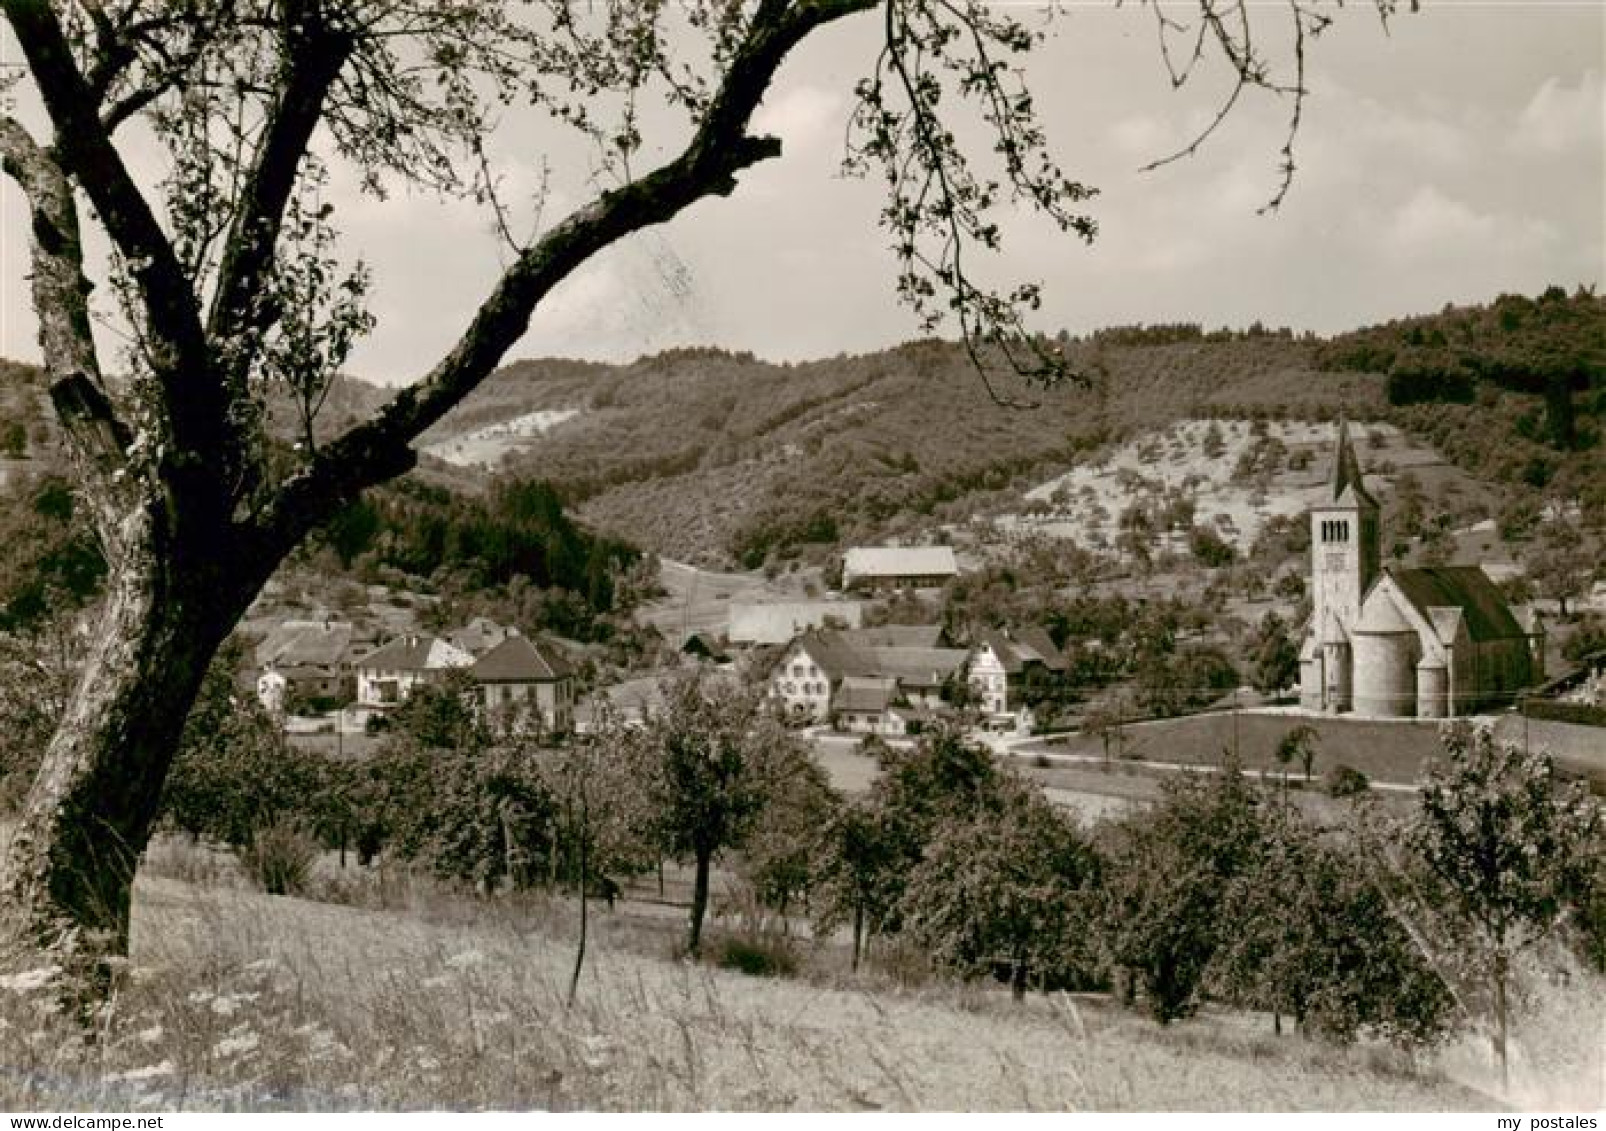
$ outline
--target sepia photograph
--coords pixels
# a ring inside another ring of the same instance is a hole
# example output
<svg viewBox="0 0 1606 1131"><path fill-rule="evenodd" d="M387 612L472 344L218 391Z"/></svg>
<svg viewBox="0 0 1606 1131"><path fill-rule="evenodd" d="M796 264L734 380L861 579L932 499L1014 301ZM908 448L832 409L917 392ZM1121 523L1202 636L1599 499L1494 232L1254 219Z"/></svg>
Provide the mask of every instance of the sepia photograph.
<svg viewBox="0 0 1606 1131"><path fill-rule="evenodd" d="M1122 1113L1479 1113L1479 1128L1592 1127L1606 1104L1606 50L1604 0L0 0L0 1109L17 1126L161 1128L163 1118L441 1113Z"/></svg>

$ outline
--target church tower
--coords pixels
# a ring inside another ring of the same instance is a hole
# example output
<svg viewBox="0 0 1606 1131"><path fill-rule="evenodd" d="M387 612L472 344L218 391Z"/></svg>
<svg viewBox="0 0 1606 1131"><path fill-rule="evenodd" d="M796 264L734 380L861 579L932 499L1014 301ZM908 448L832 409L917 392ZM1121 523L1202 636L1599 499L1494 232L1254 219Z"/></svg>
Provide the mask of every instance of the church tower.
<svg viewBox="0 0 1606 1131"><path fill-rule="evenodd" d="M1308 705L1331 711L1350 710L1353 685L1353 661L1350 636L1359 617L1361 602L1380 572L1379 506L1365 488L1349 434L1347 420L1341 419L1328 483L1320 499L1310 510L1312 622L1306 653L1308 660L1302 671L1302 698Z"/></svg>

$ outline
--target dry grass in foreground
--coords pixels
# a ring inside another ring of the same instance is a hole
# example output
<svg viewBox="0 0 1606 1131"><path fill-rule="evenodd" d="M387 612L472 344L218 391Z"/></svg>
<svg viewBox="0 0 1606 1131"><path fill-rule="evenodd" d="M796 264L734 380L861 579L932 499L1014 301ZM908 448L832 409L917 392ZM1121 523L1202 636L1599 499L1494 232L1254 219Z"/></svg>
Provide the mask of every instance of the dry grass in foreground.
<svg viewBox="0 0 1606 1131"><path fill-rule="evenodd" d="M0 1109L717 1109L1488 1110L1496 1100L1448 1081L1434 1062L1417 1066L1387 1049L1339 1049L1266 1033L1263 1020L1211 1015L1165 1030L1094 1001L1035 997L1019 1007L991 988L896 989L838 988L742 975L620 952L595 954L572 1010L563 1005L572 950L501 910L443 925L393 913L330 906L165 878L138 884L131 976L96 1044L84 1044L13 977L0 994ZM1489 1079L1487 1065L1462 1056L1466 1078Z"/></svg>

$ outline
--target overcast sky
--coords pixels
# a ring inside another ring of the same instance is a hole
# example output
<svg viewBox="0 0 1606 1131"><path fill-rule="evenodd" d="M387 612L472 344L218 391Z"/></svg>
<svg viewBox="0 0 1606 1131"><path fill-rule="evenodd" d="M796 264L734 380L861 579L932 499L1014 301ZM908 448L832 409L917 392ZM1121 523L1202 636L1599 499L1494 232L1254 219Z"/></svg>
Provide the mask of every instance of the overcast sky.
<svg viewBox="0 0 1606 1131"><path fill-rule="evenodd" d="M1209 117L1220 85L1171 91L1156 48L1152 16L1132 6L1075 5L1034 60L1030 74L1055 152L1067 173L1102 190L1090 206L1102 233L1091 249L1034 221L1012 224L998 276L1044 281L1040 329L1081 331L1116 323L1186 320L1240 326L1255 320L1327 332L1499 294L1606 282L1606 6L1599 0L1430 3L1422 13L1397 17L1385 35L1367 4L1352 4L1312 49L1297 181L1278 215L1255 214L1275 189L1286 107L1266 99L1244 104L1199 156L1144 174L1139 167L1184 145ZM509 358L551 354L622 361L675 345L710 344L791 360L870 350L917 336L913 318L892 299L892 263L876 225L877 187L838 174L851 85L872 59L878 23L872 16L819 35L787 64L761 113L759 126L784 138L785 156L745 173L736 196L706 202L592 261L554 293ZM359 376L391 383L417 378L454 339L495 275L502 256L485 217L467 206L415 195L376 204L336 178L337 218L374 271L376 331L349 366ZM0 356L37 358L27 298L24 216L8 181L0 207ZM513 121L501 151L511 189L531 182L533 158L546 153L557 165L548 221L583 200L589 167L584 151L552 142L533 122ZM1267 42L1286 15L1259 5Z"/></svg>

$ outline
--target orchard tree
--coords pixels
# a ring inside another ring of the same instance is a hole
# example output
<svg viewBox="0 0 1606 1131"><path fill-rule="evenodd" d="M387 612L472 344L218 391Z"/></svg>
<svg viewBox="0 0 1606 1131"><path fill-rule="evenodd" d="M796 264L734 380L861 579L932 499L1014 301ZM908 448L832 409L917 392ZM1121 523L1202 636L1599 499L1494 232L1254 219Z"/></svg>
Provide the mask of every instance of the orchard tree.
<svg viewBox="0 0 1606 1131"><path fill-rule="evenodd" d="M1382 888L1352 854L1326 842L1296 818L1287 818L1270 828L1266 848L1253 867L1238 874L1229 885L1224 902L1233 909L1233 929L1224 931L1208 972L1208 984L1228 1000L1243 1007L1272 1011L1275 1030L1281 1034L1283 1016L1291 1016L1300 1032L1313 1032L1348 1043L1367 1030L1406 1045L1432 1041L1444 1031L1454 1000L1435 971L1423 957L1406 927L1397 919Z"/></svg>
<svg viewBox="0 0 1606 1131"><path fill-rule="evenodd" d="M707 198L731 194L744 170L781 154L780 140L751 132L753 116L792 51L831 25L861 14L882 32L854 92L846 166L882 180L897 289L927 331L956 326L984 376L1012 370L1047 381L1063 375L1055 355L1022 324L1041 296L1031 283L991 291L971 273L974 249L997 250L1001 213L1023 203L1084 240L1096 229L1082 209L1093 190L1064 175L1049 156L1019 64L1045 35L1036 16L974 0L586 0L0 0L10 42L0 115L0 163L29 206L29 278L52 401L64 430L77 489L108 566L105 591L79 679L11 839L0 877L0 932L25 948L52 948L73 982L92 989L104 956L126 953L131 885L190 706L213 654L283 558L371 486L412 468L415 438L486 380L552 289L602 250ZM344 265L327 186L338 170L375 197L416 188L478 201L502 238L504 266L448 350L368 418L331 437L314 426L335 375L369 327L367 268ZM1308 42L1331 18L1314 0L1287 0L1274 38L1248 0L1199 0L1192 21L1154 5L1165 61L1180 84L1212 55L1234 76L1217 123L1248 88L1283 97L1291 113L1273 205L1289 188ZM576 131L597 156L596 196L545 228L501 196L493 155L497 123L514 103L548 114L555 130ZM103 360L92 332L92 298L111 301L127 352ZM110 254L87 258L81 220L85 205ZM967 156L955 117L979 118L982 142ZM1372 0L1385 17L1401 0Z"/></svg>
<svg viewBox="0 0 1606 1131"><path fill-rule="evenodd" d="M1236 928L1238 910L1228 900L1234 882L1258 868L1267 844L1267 822L1258 792L1232 763L1222 773L1166 780L1163 799L1154 809L1132 815L1112 830L1103 893L1102 937L1110 963L1125 975L1127 1000L1134 1001L1141 987L1150 1014L1163 1024L1191 1014L1198 1006L1201 987L1219 946Z"/></svg>
<svg viewBox="0 0 1606 1131"><path fill-rule="evenodd" d="M1601 807L1581 782L1562 782L1549 755L1496 741L1487 725L1474 728L1462 723L1445 729L1442 754L1427 767L1419 809L1407 842L1442 890L1444 899L1483 944L1495 1012L1495 1046L1505 1087L1509 1087L1508 1050L1508 983L1512 956L1547 936L1599 881L1604 867Z"/></svg>
<svg viewBox="0 0 1606 1131"><path fill-rule="evenodd" d="M823 831L820 857L817 866L818 892L813 904L816 936L826 937L843 922L850 924L852 938L851 971L858 970L868 938L880 932L902 890L900 869L906 865L893 836L889 835L877 798L860 798L842 805Z"/></svg>
<svg viewBox="0 0 1606 1131"><path fill-rule="evenodd" d="M997 805L979 809L969 821L942 826L909 877L901 908L906 932L936 964L967 976L1007 973L1013 998L1021 1000L1032 978L1044 983L1085 980L1096 963L1089 942L1100 870L1098 857L1082 836L1070 815L1050 804L1037 787L1011 775L1004 778Z"/></svg>
<svg viewBox="0 0 1606 1131"><path fill-rule="evenodd" d="M712 862L723 851L742 847L757 827L767 805L784 803L784 793L800 783L811 789L818 775L806 751L769 708L762 689L698 676L676 678L663 687L664 707L647 720L644 740L647 787L657 809L665 846L671 854L692 862L694 877L686 952L698 957L709 897Z"/></svg>

